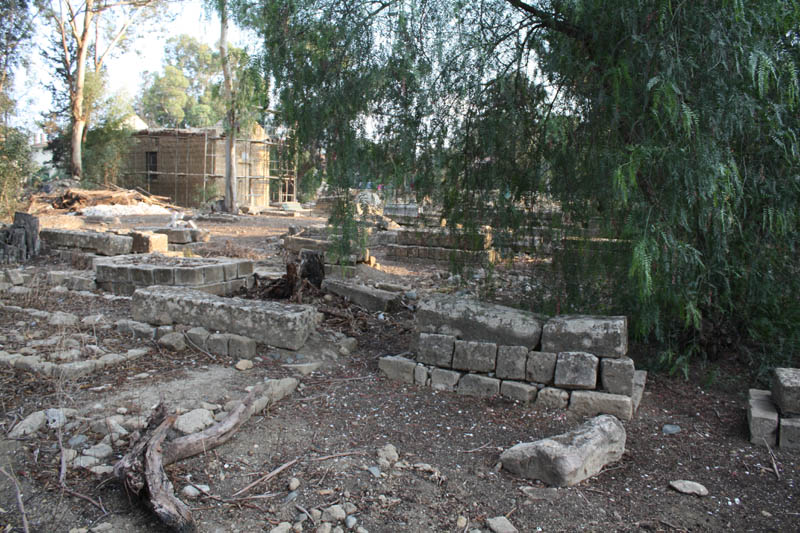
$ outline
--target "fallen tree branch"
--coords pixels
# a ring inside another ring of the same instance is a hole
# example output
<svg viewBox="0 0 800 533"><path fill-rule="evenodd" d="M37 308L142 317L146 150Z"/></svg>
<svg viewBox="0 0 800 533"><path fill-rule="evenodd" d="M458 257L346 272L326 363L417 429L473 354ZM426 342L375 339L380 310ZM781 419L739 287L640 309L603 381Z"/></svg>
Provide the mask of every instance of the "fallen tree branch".
<svg viewBox="0 0 800 533"><path fill-rule="evenodd" d="M8 473L4 468L0 468L0 473L4 474L12 483L14 486L16 496L16 500L17 506L22 518L23 530L25 533L29 533L30 529L29 528L26 511L25 510L20 489L18 482L16 478L13 474Z"/></svg>
<svg viewBox="0 0 800 533"><path fill-rule="evenodd" d="M248 491L255 486L261 483L269 480L276 476L299 461L299 458L297 458L284 464L258 479L233 494L234 497L238 496Z"/></svg>

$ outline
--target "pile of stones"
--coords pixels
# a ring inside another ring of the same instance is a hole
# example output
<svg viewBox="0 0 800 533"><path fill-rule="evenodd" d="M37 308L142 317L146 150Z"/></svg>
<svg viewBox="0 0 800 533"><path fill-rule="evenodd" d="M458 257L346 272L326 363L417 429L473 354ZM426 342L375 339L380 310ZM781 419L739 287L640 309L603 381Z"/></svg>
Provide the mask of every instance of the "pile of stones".
<svg viewBox="0 0 800 533"><path fill-rule="evenodd" d="M384 357L379 362L380 369L390 378L461 394L486 397L498 394L527 404L535 402L537 407L569 409L581 415L610 414L629 421L637 409L644 390L646 372L636 370L632 359L628 356L627 317L561 316L549 319L524 311L457 297L440 297L421 302L416 315L419 334L415 360L397 356Z"/></svg>
<svg viewBox="0 0 800 533"><path fill-rule="evenodd" d="M778 446L782 449L800 449L800 368L774 368L772 376L772 390L749 389L747 414L751 443L760 445Z"/></svg>

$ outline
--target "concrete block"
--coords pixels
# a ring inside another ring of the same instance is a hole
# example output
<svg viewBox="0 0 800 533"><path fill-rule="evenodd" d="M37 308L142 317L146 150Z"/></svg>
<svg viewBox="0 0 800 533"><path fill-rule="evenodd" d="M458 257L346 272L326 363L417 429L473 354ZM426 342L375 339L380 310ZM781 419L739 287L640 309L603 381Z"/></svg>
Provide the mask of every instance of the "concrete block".
<svg viewBox="0 0 800 533"><path fill-rule="evenodd" d="M494 372L496 364L497 350L496 344L487 342L469 341L456 340L455 343L453 361L453 368L461 370L468 370L478 372Z"/></svg>
<svg viewBox="0 0 800 533"><path fill-rule="evenodd" d="M569 410L579 415L586 416L595 416L601 414L610 414L622 420L628 421L632 419L633 413L633 406L630 396L606 393L604 392L579 390L572 392L570 399Z"/></svg>
<svg viewBox="0 0 800 533"><path fill-rule="evenodd" d="M781 418L780 423L779 435L780 437L779 447L782 449L791 450L796 450L800 449L800 418Z"/></svg>
<svg viewBox="0 0 800 533"><path fill-rule="evenodd" d="M421 386L430 386L430 369L426 365L422 364L417 364L414 371L414 383Z"/></svg>
<svg viewBox="0 0 800 533"><path fill-rule="evenodd" d="M774 368L772 378L772 391L773 399L783 416L800 416L800 368Z"/></svg>
<svg viewBox="0 0 800 533"><path fill-rule="evenodd" d="M538 390L536 386L525 383L515 381L503 380L500 387L500 395L519 402L528 405L534 402L537 396Z"/></svg>
<svg viewBox="0 0 800 533"><path fill-rule="evenodd" d="M774 447L777 444L779 421L778 411L772 401L764 399L752 399L748 401L747 416L748 424L750 432L750 442L754 444L761 445L767 444Z"/></svg>
<svg viewBox="0 0 800 533"><path fill-rule="evenodd" d="M601 357L621 357L627 354L628 343L627 316L612 316L608 317L580 315L565 315L550 319L544 326L542 333L542 351L553 352L565 352L578 351L589 352Z"/></svg>
<svg viewBox="0 0 800 533"><path fill-rule="evenodd" d="M600 370L602 387L610 393L631 396L633 393L635 368L633 360L627 357L623 357L618 359L610 358L603 358L600 363Z"/></svg>
<svg viewBox="0 0 800 533"><path fill-rule="evenodd" d="M561 389L550 387L545 387L538 391L535 405L537 408L548 409L566 409L569 403L569 399L570 395L568 391Z"/></svg>
<svg viewBox="0 0 800 533"><path fill-rule="evenodd" d="M229 334L228 355L248 359L255 357L256 353L256 341L250 338L233 334Z"/></svg>
<svg viewBox="0 0 800 533"><path fill-rule="evenodd" d="M371 311L391 311L399 307L401 296L400 294L354 283L330 279L325 279L322 284L322 289L326 291L349 299L354 303Z"/></svg>
<svg viewBox="0 0 800 533"><path fill-rule="evenodd" d="M449 391L451 392L455 390L463 374L460 372L436 368L431 369L431 386L434 390L445 391Z"/></svg>
<svg viewBox="0 0 800 533"><path fill-rule="evenodd" d="M498 379L476 374L466 374L459 380L457 390L459 394L480 397L490 397L500 394L500 380Z"/></svg>
<svg viewBox="0 0 800 533"><path fill-rule="evenodd" d="M421 363L448 368L452 367L455 337L447 335L420 333L418 342L417 353L417 361Z"/></svg>
<svg viewBox="0 0 800 533"><path fill-rule="evenodd" d="M523 346L498 346L497 353L496 372L497 378L523 380L526 376L526 369L528 353L528 349Z"/></svg>
<svg viewBox="0 0 800 533"><path fill-rule="evenodd" d="M599 362L597 357L589 353L583 352L562 352L558 354L555 372L554 383L556 386L571 389L593 389L596 387L598 366Z"/></svg>
<svg viewBox="0 0 800 533"><path fill-rule="evenodd" d="M528 355L526 370L526 379L531 382L549 384L553 382L557 358L557 354L552 352L543 352L531 351Z"/></svg>
<svg viewBox="0 0 800 533"><path fill-rule="evenodd" d="M414 375L417 362L398 356L387 356L379 359L379 368L389 379L396 380L411 384L414 384Z"/></svg>

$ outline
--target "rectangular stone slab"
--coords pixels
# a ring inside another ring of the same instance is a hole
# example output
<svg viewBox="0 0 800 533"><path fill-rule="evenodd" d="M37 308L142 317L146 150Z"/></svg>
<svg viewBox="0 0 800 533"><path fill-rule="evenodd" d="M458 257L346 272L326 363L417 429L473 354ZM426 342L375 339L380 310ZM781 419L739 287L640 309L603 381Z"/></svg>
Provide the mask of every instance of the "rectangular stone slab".
<svg viewBox="0 0 800 533"><path fill-rule="evenodd" d="M153 286L137 289L132 298L132 310L135 320L161 325L177 323L242 335L272 346L294 350L301 348L317 323L317 314L313 307L304 305L283 304L277 302L220 297L196 290L167 286Z"/></svg>
<svg viewBox="0 0 800 533"><path fill-rule="evenodd" d="M783 416L800 416L800 368L773 368L772 391L773 399Z"/></svg>
<svg viewBox="0 0 800 533"><path fill-rule="evenodd" d="M542 351L549 352L558 352L581 351L588 352L600 357L610 357L617 358L626 355L628 348L627 316L619 316L563 315L551 319L544 325L542 333Z"/></svg>

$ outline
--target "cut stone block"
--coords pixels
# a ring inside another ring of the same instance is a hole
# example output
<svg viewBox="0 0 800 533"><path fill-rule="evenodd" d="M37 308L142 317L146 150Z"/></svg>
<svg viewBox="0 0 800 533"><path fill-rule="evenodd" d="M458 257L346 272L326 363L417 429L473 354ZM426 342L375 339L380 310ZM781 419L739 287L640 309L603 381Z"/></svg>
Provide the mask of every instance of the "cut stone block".
<svg viewBox="0 0 800 533"><path fill-rule="evenodd" d="M569 402L569 392L565 390L551 387L546 387L538 391L536 405L537 408L550 409L566 409Z"/></svg>
<svg viewBox="0 0 800 533"><path fill-rule="evenodd" d="M174 281L175 285L185 286L200 285L204 284L204 274L202 268L182 267L176 267L174 270Z"/></svg>
<svg viewBox="0 0 800 533"><path fill-rule="evenodd" d="M632 419L633 413L633 406L630 396L593 391L578 390L572 392L569 405L569 409L578 415L587 416L595 416L601 414L610 414L622 420L628 421Z"/></svg>
<svg viewBox="0 0 800 533"><path fill-rule="evenodd" d="M348 298L354 303L371 311L380 311L384 312L393 310L399 307L399 303L401 298L400 294L371 287L337 280L325 279L322 284L322 289L342 297Z"/></svg>
<svg viewBox="0 0 800 533"><path fill-rule="evenodd" d="M623 357L618 359L608 358L601 359L601 381L603 389L613 394L619 394L631 396L633 392L635 368L633 360L627 357Z"/></svg>
<svg viewBox="0 0 800 533"><path fill-rule="evenodd" d="M775 446L777 442L779 421L778 411L772 401L765 399L750 399L748 402L747 414L748 424L750 432L750 442L754 444L761 445L767 444L771 446Z"/></svg>
<svg viewBox="0 0 800 533"><path fill-rule="evenodd" d="M598 358L589 353L583 352L562 352L558 354L555 371L554 384L557 386L572 389L595 389L597 381Z"/></svg>
<svg viewBox="0 0 800 533"><path fill-rule="evenodd" d="M419 331L429 333L453 334L460 339L491 342L502 345L521 345L532 349L538 345L541 335L543 320L533 313L455 296L433 297L420 302L416 317Z"/></svg>
<svg viewBox="0 0 800 533"><path fill-rule="evenodd" d="M800 416L800 368L775 368L773 371L772 388L773 399L783 416Z"/></svg>
<svg viewBox="0 0 800 533"><path fill-rule="evenodd" d="M500 389L500 394L505 397L522 403L526 405L530 404L536 400L538 390L536 386L521 382L504 380L501 384Z"/></svg>
<svg viewBox="0 0 800 533"><path fill-rule="evenodd" d="M233 334L229 334L228 355L244 358L253 358L256 354L256 341L250 338Z"/></svg>
<svg viewBox="0 0 800 533"><path fill-rule="evenodd" d="M155 286L138 289L133 296L132 311L135 319L159 325L182 324L242 335L271 346L296 350L302 347L311 332L317 325L317 313L313 307L305 305L286 304L278 302L219 297L195 290L164 286Z"/></svg>
<svg viewBox="0 0 800 533"><path fill-rule="evenodd" d="M164 234L167 236L169 244L186 244L192 242L191 232L189 229L167 228L162 228L155 230L155 233Z"/></svg>
<svg viewBox="0 0 800 533"><path fill-rule="evenodd" d="M186 333L187 338L197 347L201 349L205 349L207 340L210 335L209 331L204 328L198 327L189 329Z"/></svg>
<svg viewBox="0 0 800 533"><path fill-rule="evenodd" d="M472 396L485 397L490 397L500 393L500 380L476 374L466 374L459 381L457 390L459 394Z"/></svg>
<svg viewBox="0 0 800 533"><path fill-rule="evenodd" d="M453 368L463 370L468 370L478 372L493 372L496 366L497 346L493 343L473 341L464 341L456 340L455 344L453 360Z"/></svg>
<svg viewBox="0 0 800 533"><path fill-rule="evenodd" d="M581 315L565 315L550 319L544 326L542 333L542 351L558 352L582 351L591 353L601 357L621 357L627 354L628 344L627 317L621 316L606 317Z"/></svg>
<svg viewBox="0 0 800 533"><path fill-rule="evenodd" d="M639 406L642 399L645 387L647 375L647 372L642 370L637 370L634 374L634 388L631 397L633 405L633 409L634 413L638 411Z"/></svg>
<svg viewBox="0 0 800 533"><path fill-rule="evenodd" d="M526 379L531 382L546 384L552 383L554 376L557 358L557 354L553 352L542 352L532 351L528 354L526 370Z"/></svg>
<svg viewBox="0 0 800 533"><path fill-rule="evenodd" d="M420 333L419 338L417 352L417 360L421 363L433 365L448 368L452 367L455 337L447 335Z"/></svg>
<svg viewBox="0 0 800 533"><path fill-rule="evenodd" d="M434 390L447 391L453 392L458 384L463 374L459 372L437 368L433 368L431 371L431 386Z"/></svg>
<svg viewBox="0 0 800 533"><path fill-rule="evenodd" d="M414 384L414 374L417 362L398 356L387 356L379 359L379 368L389 379L396 380L411 384Z"/></svg>
<svg viewBox="0 0 800 533"><path fill-rule="evenodd" d="M428 367L422 364L418 364L415 368L414 375L414 383L421 386L430 386L430 371Z"/></svg>
<svg viewBox="0 0 800 533"><path fill-rule="evenodd" d="M503 452L499 458L504 468L515 474L531 479L538 479L550 485L559 487L572 486L600 472L605 465L619 460L625 451L626 433L621 422L611 415L602 415L588 421L572 432L530 443L521 443Z"/></svg>
<svg viewBox="0 0 800 533"><path fill-rule="evenodd" d="M151 253L155 252L164 253L168 252L168 239L167 235L154 233L149 231L134 231L130 233L132 240L132 253Z"/></svg>
<svg viewBox="0 0 800 533"><path fill-rule="evenodd" d="M528 353L528 349L523 346L499 346L497 352L496 374L498 378L507 379L525 379Z"/></svg>
<svg viewBox="0 0 800 533"><path fill-rule="evenodd" d="M206 346L209 352L218 355L229 355L229 335L216 333L217 334L210 334L206 341Z"/></svg>
<svg viewBox="0 0 800 533"><path fill-rule="evenodd" d="M781 418L780 423L780 428L779 432L780 440L779 446L781 449L794 450L800 449L800 418Z"/></svg>

